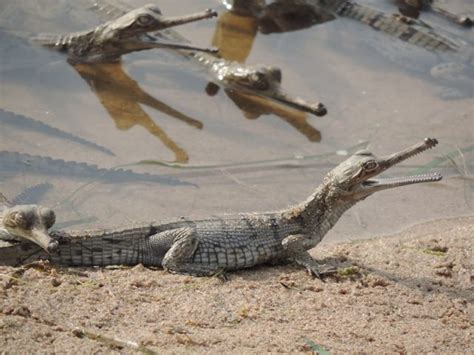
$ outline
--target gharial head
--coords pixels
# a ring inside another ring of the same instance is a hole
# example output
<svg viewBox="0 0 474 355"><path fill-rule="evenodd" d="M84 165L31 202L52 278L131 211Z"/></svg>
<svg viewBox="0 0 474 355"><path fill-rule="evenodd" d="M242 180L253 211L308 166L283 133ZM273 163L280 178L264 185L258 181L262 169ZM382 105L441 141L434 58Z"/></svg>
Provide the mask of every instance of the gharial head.
<svg viewBox="0 0 474 355"><path fill-rule="evenodd" d="M7 231L14 237L26 239L37 244L48 252L55 252L58 246L58 242L50 237L48 233L48 229L55 224L55 212L46 207L35 205L16 205L3 212L3 218L0 222Z"/></svg>
<svg viewBox="0 0 474 355"><path fill-rule="evenodd" d="M387 189L418 183L432 182L441 180L442 176L438 173L420 175L392 178L374 178L378 175L393 166L401 162L433 147L437 145L438 141L432 138L425 138L424 141L394 154L379 158L367 151L359 151L328 173L325 179L325 186L330 189L330 194L333 198L343 202L356 202L362 200L376 192Z"/></svg>
<svg viewBox="0 0 474 355"><path fill-rule="evenodd" d="M102 39L108 41L113 40L117 42L123 41L127 42L140 41L145 45L155 44L158 47L157 37L150 35L149 32L153 32L176 26L217 16L217 12L210 9L197 13L175 17L168 17L162 16L161 10L154 4L149 4L133 10L114 20L108 22L98 28L100 33L96 30L96 35ZM199 50L199 48L192 47L182 44L175 44L159 43L161 47L169 47L177 49L186 49Z"/></svg>
<svg viewBox="0 0 474 355"><path fill-rule="evenodd" d="M153 4L149 4L128 12L117 19L107 23L107 27L111 30L117 30L117 36L130 37L142 34L146 32L158 31L164 29L192 22L217 16L217 12L210 9L197 13L175 17L164 17L159 7Z"/></svg>
<svg viewBox="0 0 474 355"><path fill-rule="evenodd" d="M280 68L273 66L266 66L262 65L256 66L245 66L234 63L219 72L219 76L231 89L240 90L249 93L269 98L284 105L306 112L312 113L317 116L323 116L328 112L322 103L308 103L299 98L293 98L287 95L281 87L282 77L282 73Z"/></svg>
<svg viewBox="0 0 474 355"><path fill-rule="evenodd" d="M282 80L282 76L281 69L277 67L273 66L255 66L236 74L235 76L228 79L235 80L237 84L247 88L260 91L271 91L277 90Z"/></svg>

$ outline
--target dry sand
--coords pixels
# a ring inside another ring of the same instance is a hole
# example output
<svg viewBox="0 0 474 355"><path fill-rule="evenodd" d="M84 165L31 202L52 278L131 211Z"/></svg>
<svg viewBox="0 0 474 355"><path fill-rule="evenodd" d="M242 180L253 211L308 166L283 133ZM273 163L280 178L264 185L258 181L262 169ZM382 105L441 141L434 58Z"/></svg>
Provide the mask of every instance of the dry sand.
<svg viewBox="0 0 474 355"><path fill-rule="evenodd" d="M161 270L151 270L140 265L132 268L63 268L45 264L22 268L0 267L0 349L6 353L132 353L140 351L151 353L212 353L311 352L324 349L332 353L474 353L474 259L473 255L474 217L435 221L413 227L397 235L343 244L324 245L314 249L314 256L343 268L340 277L322 282L307 275L305 271L294 265L260 267L229 274L227 283L218 278L197 278L168 274Z"/></svg>

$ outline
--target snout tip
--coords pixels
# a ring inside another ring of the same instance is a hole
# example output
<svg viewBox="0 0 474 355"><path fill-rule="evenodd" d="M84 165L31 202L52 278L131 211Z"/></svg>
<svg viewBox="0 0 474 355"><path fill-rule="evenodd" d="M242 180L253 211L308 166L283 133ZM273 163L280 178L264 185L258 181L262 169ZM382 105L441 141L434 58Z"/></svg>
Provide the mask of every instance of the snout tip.
<svg viewBox="0 0 474 355"><path fill-rule="evenodd" d="M469 28L473 26L474 24L474 20L467 16L463 16L459 18L459 24L465 27Z"/></svg>
<svg viewBox="0 0 474 355"><path fill-rule="evenodd" d="M53 253L57 252L59 244L58 241L51 241L48 245L46 249L47 249L47 252L52 253Z"/></svg>
<svg viewBox="0 0 474 355"><path fill-rule="evenodd" d="M314 109L314 114L317 116L322 117L320 116L325 116L327 113L328 112L326 108L322 103L318 103Z"/></svg>
<svg viewBox="0 0 474 355"><path fill-rule="evenodd" d="M208 53L217 54L219 53L219 48L217 47L212 47L208 49Z"/></svg>
<svg viewBox="0 0 474 355"><path fill-rule="evenodd" d="M434 138L426 138L425 137L424 142L428 147L433 147L437 145L438 144L438 140Z"/></svg>
<svg viewBox="0 0 474 355"><path fill-rule="evenodd" d="M209 17L209 18L216 17L218 16L218 12L216 10L212 9L207 9L206 11Z"/></svg>

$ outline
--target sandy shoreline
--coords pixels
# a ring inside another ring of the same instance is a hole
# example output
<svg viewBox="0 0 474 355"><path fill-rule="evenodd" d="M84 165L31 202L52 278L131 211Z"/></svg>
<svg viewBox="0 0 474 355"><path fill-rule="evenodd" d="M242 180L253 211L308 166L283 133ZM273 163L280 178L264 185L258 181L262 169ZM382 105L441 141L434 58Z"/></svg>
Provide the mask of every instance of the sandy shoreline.
<svg viewBox="0 0 474 355"><path fill-rule="evenodd" d="M474 349L474 259L473 254L474 216L432 222L412 227L396 235L342 244L325 245L315 248L313 255L345 268L345 277L325 282L310 278L304 270L292 264L272 267L262 267L229 274L229 281L223 282L217 278L197 278L168 274L160 270L152 270L139 266L132 268L64 268L48 265L28 269L0 267L1 286L0 347L6 353L58 352L65 353L130 352L189 353L211 353L308 352L324 349L332 353L369 353L376 352L399 353L472 353Z"/></svg>

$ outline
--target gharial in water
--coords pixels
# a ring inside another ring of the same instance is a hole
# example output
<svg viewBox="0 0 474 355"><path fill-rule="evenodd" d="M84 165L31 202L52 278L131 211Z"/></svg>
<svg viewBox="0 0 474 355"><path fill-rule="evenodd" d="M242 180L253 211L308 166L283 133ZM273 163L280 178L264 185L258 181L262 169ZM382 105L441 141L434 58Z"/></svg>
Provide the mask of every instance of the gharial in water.
<svg viewBox="0 0 474 355"><path fill-rule="evenodd" d="M148 33L192 22L217 16L217 12L209 9L203 12L179 17L164 17L158 7L153 5L147 5L123 14L118 18L107 22L87 31L77 32L64 35L46 34L39 34L31 39L47 47L68 53L68 60L73 63L81 62L82 63L107 62L119 60L121 56L127 53L157 48L165 48L184 49L198 51L216 52L218 49L201 48L183 44L161 42Z"/></svg>

